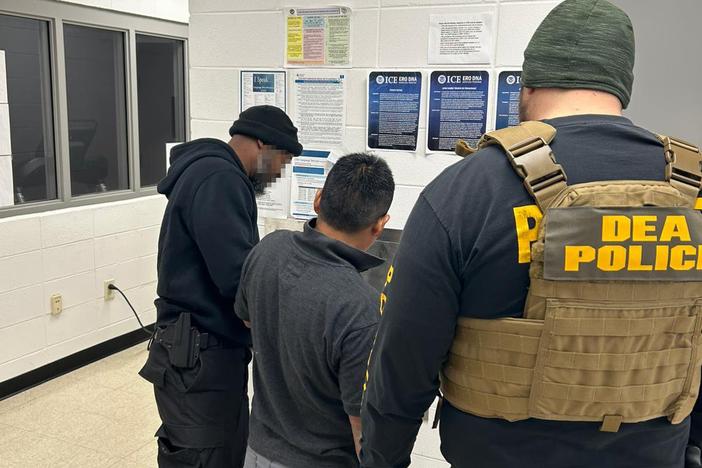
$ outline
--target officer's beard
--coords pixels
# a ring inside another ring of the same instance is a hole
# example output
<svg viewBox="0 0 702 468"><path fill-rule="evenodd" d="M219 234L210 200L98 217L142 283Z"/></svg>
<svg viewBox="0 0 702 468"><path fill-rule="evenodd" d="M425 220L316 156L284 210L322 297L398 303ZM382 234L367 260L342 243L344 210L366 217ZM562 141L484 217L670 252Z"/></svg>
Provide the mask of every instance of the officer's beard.
<svg viewBox="0 0 702 468"><path fill-rule="evenodd" d="M258 173L248 177L253 186L254 190L256 196L260 196L264 194L267 185L262 179L262 175Z"/></svg>

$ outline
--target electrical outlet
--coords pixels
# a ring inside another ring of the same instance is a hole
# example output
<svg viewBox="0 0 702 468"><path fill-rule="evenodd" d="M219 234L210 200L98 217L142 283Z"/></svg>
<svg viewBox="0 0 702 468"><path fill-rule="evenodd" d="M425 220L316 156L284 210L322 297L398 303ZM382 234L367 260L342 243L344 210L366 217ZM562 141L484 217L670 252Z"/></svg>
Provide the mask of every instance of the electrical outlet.
<svg viewBox="0 0 702 468"><path fill-rule="evenodd" d="M55 294L50 297L51 303L51 311L52 315L57 315L61 313L63 308L62 303L62 295L60 294Z"/></svg>
<svg viewBox="0 0 702 468"><path fill-rule="evenodd" d="M107 301L114 299L115 295L115 291L111 289L109 289L109 285L114 285L115 281L114 279L104 280L104 300Z"/></svg>

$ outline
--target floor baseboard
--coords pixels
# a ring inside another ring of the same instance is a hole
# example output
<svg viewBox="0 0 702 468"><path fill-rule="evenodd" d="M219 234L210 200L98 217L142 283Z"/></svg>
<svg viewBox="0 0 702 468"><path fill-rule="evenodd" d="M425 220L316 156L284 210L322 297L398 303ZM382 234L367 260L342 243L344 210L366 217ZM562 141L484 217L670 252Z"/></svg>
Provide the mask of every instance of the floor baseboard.
<svg viewBox="0 0 702 468"><path fill-rule="evenodd" d="M65 374L148 340L149 338L141 328L88 348L26 373L0 383L0 400L4 399L28 389ZM146 328L153 329L153 325Z"/></svg>

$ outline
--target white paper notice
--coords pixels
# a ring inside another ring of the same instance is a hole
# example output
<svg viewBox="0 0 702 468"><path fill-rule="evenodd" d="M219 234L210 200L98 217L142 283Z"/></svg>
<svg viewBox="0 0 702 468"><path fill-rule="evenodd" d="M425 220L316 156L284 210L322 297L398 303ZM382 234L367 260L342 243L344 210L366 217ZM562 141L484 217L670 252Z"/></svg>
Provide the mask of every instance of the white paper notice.
<svg viewBox="0 0 702 468"><path fill-rule="evenodd" d="M165 153L166 161L166 169L167 171L170 167L170 155L171 151L174 147L179 145L183 143L184 142L166 142L165 145L166 155Z"/></svg>
<svg viewBox="0 0 702 468"><path fill-rule="evenodd" d="M333 164L331 160L329 151L306 150L301 155L293 159L293 163L290 200L290 211L293 218L300 219L310 219L316 216L313 205L314 199L318 190L322 188L325 182L327 174Z"/></svg>
<svg viewBox="0 0 702 468"><path fill-rule="evenodd" d="M274 106L286 111L286 71L241 71L240 82L240 111L243 111L251 107L259 105L269 105Z"/></svg>
<svg viewBox="0 0 702 468"><path fill-rule="evenodd" d="M328 70L293 71L293 83L291 89L291 104L293 121L299 130L298 138L304 147L333 149L343 144L346 120L346 81L344 72Z"/></svg>
<svg viewBox="0 0 702 468"><path fill-rule="evenodd" d="M493 55L493 34L494 16L492 12L472 15L430 15L430 23L428 60L429 64L449 64L460 63L489 64Z"/></svg>

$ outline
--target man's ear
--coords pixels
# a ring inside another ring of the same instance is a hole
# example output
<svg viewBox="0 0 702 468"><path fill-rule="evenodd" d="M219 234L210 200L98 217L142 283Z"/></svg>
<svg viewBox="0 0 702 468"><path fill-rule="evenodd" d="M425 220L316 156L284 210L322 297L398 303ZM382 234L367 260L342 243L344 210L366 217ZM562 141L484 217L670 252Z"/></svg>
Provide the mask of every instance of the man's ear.
<svg viewBox="0 0 702 468"><path fill-rule="evenodd" d="M521 92L528 97L529 97L535 92L536 88L522 87L522 91Z"/></svg>
<svg viewBox="0 0 702 468"><path fill-rule="evenodd" d="M322 193L322 189L319 189L316 194L314 200L313 204L313 208L316 214L319 215L321 202Z"/></svg>
<svg viewBox="0 0 702 468"><path fill-rule="evenodd" d="M371 228L371 235L377 239L382 233L386 225L390 221L390 216L391 215L387 214L377 220L375 224Z"/></svg>

